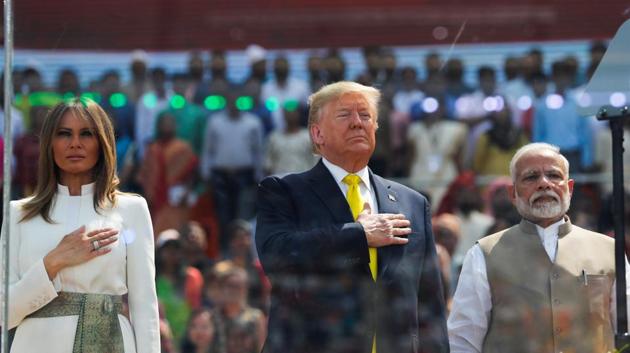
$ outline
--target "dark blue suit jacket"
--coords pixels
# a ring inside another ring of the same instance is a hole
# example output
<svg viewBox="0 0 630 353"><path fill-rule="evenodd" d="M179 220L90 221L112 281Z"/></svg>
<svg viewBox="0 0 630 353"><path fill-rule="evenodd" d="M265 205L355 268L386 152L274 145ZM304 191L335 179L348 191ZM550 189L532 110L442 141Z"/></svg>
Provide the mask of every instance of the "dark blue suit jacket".
<svg viewBox="0 0 630 353"><path fill-rule="evenodd" d="M403 213L411 222L412 233L407 244L378 248L378 275L376 283L372 280L369 269L369 258L367 242L362 226L353 220L347 201L329 171L321 161L312 169L302 173L264 179L259 186L256 246L265 271L272 283L272 299L269 323L269 332L264 351L268 353L313 352L347 352L370 353L375 333L378 353L436 352L448 352L444 299L436 252L431 229L429 205L425 198L415 191L370 173L371 182L378 204L379 213Z"/></svg>

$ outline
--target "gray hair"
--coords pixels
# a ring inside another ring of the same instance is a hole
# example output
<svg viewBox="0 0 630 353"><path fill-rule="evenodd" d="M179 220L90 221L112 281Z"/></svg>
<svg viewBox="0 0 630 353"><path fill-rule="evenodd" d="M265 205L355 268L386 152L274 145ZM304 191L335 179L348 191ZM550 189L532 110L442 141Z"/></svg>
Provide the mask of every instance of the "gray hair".
<svg viewBox="0 0 630 353"><path fill-rule="evenodd" d="M516 180L516 165L521 158L525 156L530 154L539 153L545 151L549 151L559 156L563 164L565 171L568 176L569 166L569 162L560 152L560 148L557 146L551 144L538 142L539 143L531 143L524 146L517 150L517 151L512 158L509 165L510 173L513 182L517 181Z"/></svg>

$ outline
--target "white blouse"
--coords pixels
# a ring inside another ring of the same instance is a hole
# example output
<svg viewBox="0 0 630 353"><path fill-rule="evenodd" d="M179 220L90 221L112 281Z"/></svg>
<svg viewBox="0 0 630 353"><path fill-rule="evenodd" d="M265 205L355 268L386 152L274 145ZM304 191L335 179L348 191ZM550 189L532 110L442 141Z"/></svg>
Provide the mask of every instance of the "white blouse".
<svg viewBox="0 0 630 353"><path fill-rule="evenodd" d="M53 300L59 291L121 295L128 293L128 301L131 324L124 315L119 315L125 352L160 352L158 307L155 286L154 250L152 225L146 201L142 197L124 194L118 194L116 206L96 212L93 206L94 184L82 185L81 196L71 196L67 187L59 185L50 212L53 224L47 223L40 215L20 223L21 207L27 199L11 202L9 230L10 234L10 255L9 328L17 327L10 353L29 352L39 352L64 353L72 351L78 316L43 318L27 318L27 316ZM42 260L66 235L82 226L86 225L86 233L99 228L111 227L119 230L118 240L110 246L112 251L76 266L64 268L50 282Z"/></svg>

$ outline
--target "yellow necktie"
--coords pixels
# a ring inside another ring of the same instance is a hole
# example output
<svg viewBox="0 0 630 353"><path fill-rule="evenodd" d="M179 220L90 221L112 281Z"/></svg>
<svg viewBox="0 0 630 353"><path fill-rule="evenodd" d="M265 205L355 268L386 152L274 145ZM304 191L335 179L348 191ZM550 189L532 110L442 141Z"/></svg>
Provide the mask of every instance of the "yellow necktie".
<svg viewBox="0 0 630 353"><path fill-rule="evenodd" d="M348 174L343 180L344 183L348 185L348 190L346 196L347 201L349 204L354 220L356 220L363 209L363 201L360 193L359 184L361 180L360 177L355 174ZM370 261L369 265L373 279L376 281L377 275L377 253L376 248L369 248L369 255Z"/></svg>
<svg viewBox="0 0 630 353"><path fill-rule="evenodd" d="M356 220L363 209L363 201L359 190L360 177L355 174L348 174L342 181L349 186L346 196L347 201L350 207L354 220ZM369 255L370 261L369 265L374 282L377 276L377 252L376 248L369 247ZM376 353L376 335L373 336L372 353Z"/></svg>

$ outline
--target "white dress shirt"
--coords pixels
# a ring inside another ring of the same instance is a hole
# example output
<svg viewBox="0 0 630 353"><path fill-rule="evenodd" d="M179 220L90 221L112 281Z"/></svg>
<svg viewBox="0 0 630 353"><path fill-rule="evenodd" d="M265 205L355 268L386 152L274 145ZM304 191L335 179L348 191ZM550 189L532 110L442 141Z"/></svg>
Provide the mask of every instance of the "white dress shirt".
<svg viewBox="0 0 630 353"><path fill-rule="evenodd" d="M348 185L343 182L343 179L349 174L355 174L360 177L361 181L359 185L360 192L363 202L368 202L369 203L372 215L378 213L378 207L374 191L371 186L368 168L367 166L355 173L351 173L336 165L327 160L326 158L322 157L323 163L332 175L344 196L347 194L348 189Z"/></svg>
<svg viewBox="0 0 630 353"><path fill-rule="evenodd" d="M485 258L480 247L477 243L466 254L456 291L454 295L451 311L447 323L451 353L460 353L481 352L483 344L487 331L492 307L491 300L491 294L487 276ZM555 262L558 240L558 228L566 221L563 219L545 228L536 225L536 229L547 254L552 262ZM616 326L616 304L615 285L613 285L610 306L611 320L614 329ZM626 283L628 289L630 269L626 258Z"/></svg>

